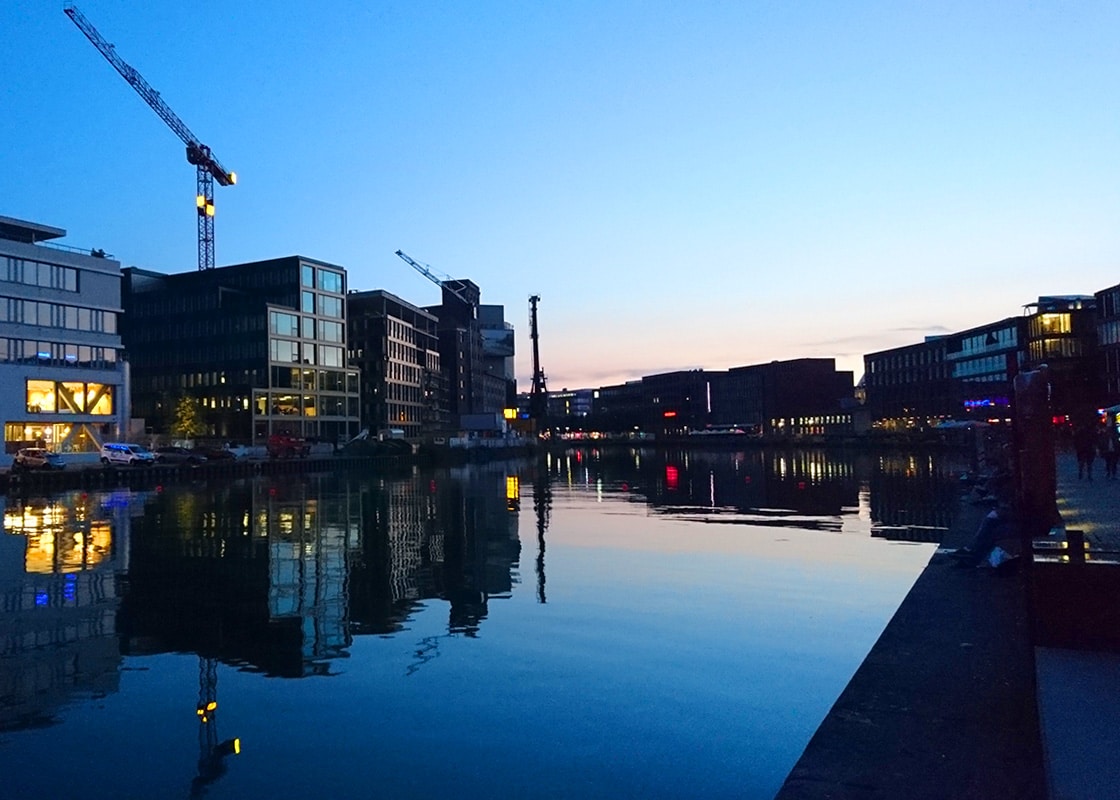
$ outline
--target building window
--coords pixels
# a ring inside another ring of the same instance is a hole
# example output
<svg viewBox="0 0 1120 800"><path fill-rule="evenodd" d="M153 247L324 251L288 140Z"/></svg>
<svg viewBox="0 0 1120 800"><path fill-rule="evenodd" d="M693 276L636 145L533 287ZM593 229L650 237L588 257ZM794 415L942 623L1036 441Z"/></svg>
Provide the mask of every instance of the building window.
<svg viewBox="0 0 1120 800"><path fill-rule="evenodd" d="M301 294L301 309L304 313L315 314L315 296L314 292L304 291Z"/></svg>
<svg viewBox="0 0 1120 800"><path fill-rule="evenodd" d="M309 265L301 265L301 286L309 288L313 288L314 284L314 269Z"/></svg>
<svg viewBox="0 0 1120 800"><path fill-rule="evenodd" d="M275 339L270 339L270 357L272 361L288 363L299 363L299 343L290 341Z"/></svg>
<svg viewBox="0 0 1120 800"><path fill-rule="evenodd" d="M342 318L342 299L340 298L323 295L318 295L318 313L322 316L337 318Z"/></svg>
<svg viewBox="0 0 1120 800"><path fill-rule="evenodd" d="M64 381L60 382L37 380L28 380L26 391L27 409L29 413L45 413L84 414L112 416L114 407L114 386L105 384Z"/></svg>
<svg viewBox="0 0 1120 800"><path fill-rule="evenodd" d="M343 340L343 328L342 323L323 320L318 321L318 339L323 341L341 343Z"/></svg>
<svg viewBox="0 0 1120 800"><path fill-rule="evenodd" d="M56 399L54 382L49 381L27 380L27 410L31 413L53 413L56 409Z"/></svg>
<svg viewBox="0 0 1120 800"><path fill-rule="evenodd" d="M340 367L344 365L344 360L343 349L338 347L319 345L319 365L327 367Z"/></svg>
<svg viewBox="0 0 1120 800"><path fill-rule="evenodd" d="M299 335L299 317L294 314L272 311L269 316L270 326L270 333L277 335L296 337Z"/></svg>
<svg viewBox="0 0 1120 800"><path fill-rule="evenodd" d="M57 392L58 404L58 411L62 413L85 413L85 384L78 382L61 382L58 386Z"/></svg>
<svg viewBox="0 0 1120 800"><path fill-rule="evenodd" d="M319 268L317 272L318 283L317 288L323 291L339 294L343 293L343 283L341 273L326 270Z"/></svg>

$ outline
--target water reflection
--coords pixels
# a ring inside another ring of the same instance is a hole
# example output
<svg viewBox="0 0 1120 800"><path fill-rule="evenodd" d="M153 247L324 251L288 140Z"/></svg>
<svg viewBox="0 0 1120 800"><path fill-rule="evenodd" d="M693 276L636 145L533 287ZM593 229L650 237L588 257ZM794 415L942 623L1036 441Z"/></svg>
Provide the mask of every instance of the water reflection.
<svg viewBox="0 0 1120 800"><path fill-rule="evenodd" d="M836 554L848 540L830 535L916 537L915 530L949 525L959 492L960 464L941 458L760 450L725 452L585 449L537 461L387 475L336 474L256 478L222 484L173 486L157 492L81 493L6 501L0 545L0 729L15 733L66 718L72 701L118 693L126 670L164 658L197 660L198 766L190 765L191 793L202 794L225 774L244 737L259 749L269 734L250 712L225 716L219 736L219 675L224 693L265 682L273 693L323 686L318 700L333 702L326 691L361 673L375 675L388 696L395 690L414 704L431 692L438 716L463 699L461 684L441 698L438 683L465 666L464 647L479 661L471 696L505 722L509 748L517 744L503 694L521 687L520 709L542 698L589 695L590 708L542 706L529 714L556 737L568 727L574 739L558 747L577 752L602 704L626 702L612 687L652 660L669 658L675 686L699 669L690 692L657 699L635 678L635 708L670 706L693 715L703 685L723 685L739 671L763 672L743 661L775 647L782 630L802 630L780 615L798 609L797 625L813 624L817 597L799 587L792 597L745 590L750 583L803 574L795 565L804 552ZM656 516L662 537L681 535L694 522L720 526L720 548L650 555L616 544L610 554L582 548L594 536L647 536L646 516ZM163 693L190 690L174 708L175 725L190 717L196 678L180 673L151 679ZM799 540L779 551L737 545L753 527ZM838 587L846 570L873 568L866 558L837 559L816 573ZM709 718L735 725L733 698L720 696L703 708ZM664 752L670 752L681 734L676 721L641 719L632 724L665 728ZM521 535L535 554L532 587L520 587ZM822 644L798 642L798 665L819 664ZM689 653L699 653L724 670L721 680L708 680ZM612 518L586 515L598 505L627 512ZM689 663L677 666L662 644L668 639ZM473 738L479 719L463 726ZM552 580L546 581L546 544Z"/></svg>
<svg viewBox="0 0 1120 800"><path fill-rule="evenodd" d="M0 537L0 731L48 725L56 721L55 712L73 696L100 697L118 690L120 658L117 645L118 574L126 570L130 522L129 494L93 494L70 492L52 498L1 499L4 529Z"/></svg>
<svg viewBox="0 0 1120 800"><path fill-rule="evenodd" d="M186 651L208 655L271 675L293 677L331 673L333 662L346 656L356 634L393 634L426 599L448 602L448 633L474 636L485 618L490 600L510 596L520 549L516 521L517 509L508 502L504 470L471 470L366 481L351 477L307 476L237 482L223 487L175 487L149 500L144 517L135 524L128 590L120 611L120 630L126 654Z"/></svg>
<svg viewBox="0 0 1120 800"><path fill-rule="evenodd" d="M549 459L548 467L555 484L594 491L600 500L605 492L623 493L648 505L653 512L716 522L843 531L853 510L876 533L891 528L899 539L916 528L944 531L952 519L960 492L959 476L968 469L968 459L951 455L872 454L815 450L773 450L753 449L740 452L684 450L607 450L577 449Z"/></svg>

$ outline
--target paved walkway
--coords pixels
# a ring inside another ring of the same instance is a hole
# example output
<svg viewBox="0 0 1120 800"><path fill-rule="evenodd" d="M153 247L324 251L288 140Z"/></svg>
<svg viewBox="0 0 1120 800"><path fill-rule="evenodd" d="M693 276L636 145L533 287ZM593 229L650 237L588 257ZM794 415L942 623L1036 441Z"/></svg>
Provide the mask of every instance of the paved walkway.
<svg viewBox="0 0 1120 800"><path fill-rule="evenodd" d="M1005 575L990 569L963 568L945 552L968 542L988 507L966 503L933 558L808 745L776 797L780 800L927 798L1003 798L1051 800L1120 800L1120 588L1120 564L1107 563L1120 560L1120 481L1106 480L1099 460L1092 481L1078 480L1076 460L1064 452L1057 457L1058 505L1067 530L1082 530L1087 547L1086 563L1070 563L1061 532L1054 535L1051 563ZM1112 629L1111 640L1098 634Z"/></svg>
<svg viewBox="0 0 1120 800"><path fill-rule="evenodd" d="M1099 652L1092 649L1042 646L1035 648L1038 704L1049 796L1053 800L1108 800L1120 797L1120 652ZM1072 454L1062 453L1057 457L1058 506L1067 529L1083 530L1087 547L1087 563L1079 568L1087 578L1094 581L1102 574L1120 572L1120 567L1107 562L1120 560L1120 480L1105 480L1102 462L1096 462L1092 480L1078 479L1076 461ZM1099 615L1100 620L1114 619L1120 595L1089 600L1114 609L1085 608L1082 613ZM1093 647L1091 637L1084 647Z"/></svg>
<svg viewBox="0 0 1120 800"><path fill-rule="evenodd" d="M1004 574L991 569L966 568L944 551L967 544L990 506L965 504L934 556L810 742L777 795L778 800L928 800L1002 798L1045 800L1047 794L1035 691L1035 674L1024 572Z"/></svg>

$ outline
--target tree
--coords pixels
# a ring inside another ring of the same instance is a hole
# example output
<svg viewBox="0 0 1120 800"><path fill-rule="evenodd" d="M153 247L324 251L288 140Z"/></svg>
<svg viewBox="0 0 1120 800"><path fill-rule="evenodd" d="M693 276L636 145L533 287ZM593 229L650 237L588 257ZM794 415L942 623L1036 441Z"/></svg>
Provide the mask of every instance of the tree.
<svg viewBox="0 0 1120 800"><path fill-rule="evenodd" d="M192 439L196 436L206 432L207 427L203 420L200 405L196 399L188 396L183 396L178 401L175 408L175 418L171 428L172 435L178 438L187 439Z"/></svg>

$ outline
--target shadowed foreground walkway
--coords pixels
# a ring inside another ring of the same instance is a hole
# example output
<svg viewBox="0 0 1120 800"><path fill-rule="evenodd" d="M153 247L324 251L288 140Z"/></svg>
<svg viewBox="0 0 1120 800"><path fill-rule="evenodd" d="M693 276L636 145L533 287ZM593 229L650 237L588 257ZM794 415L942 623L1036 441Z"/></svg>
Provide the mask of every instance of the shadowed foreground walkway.
<svg viewBox="0 0 1120 800"><path fill-rule="evenodd" d="M1025 579L1022 574L998 575L991 569L964 568L939 549L921 575L868 656L817 731L777 796L783 800L798 798L1046 798L1046 790L1036 705L1034 661L1027 615ZM943 543L942 550L967 544L988 507L965 506Z"/></svg>
<svg viewBox="0 0 1120 800"><path fill-rule="evenodd" d="M967 543L987 508L966 505L943 543L795 765L776 798L1052 798L1056 800L1120 800L1120 590L1120 565L1106 562L1120 560L1120 481L1106 481L1099 461L1092 482L1078 479L1073 455L1059 454L1057 500L1067 530L1081 530L1089 549L1086 564L1060 564L1062 548L1055 563L1037 565L1033 574L1000 575L989 569L961 568L944 551Z"/></svg>

